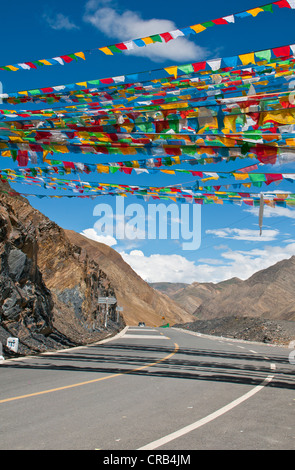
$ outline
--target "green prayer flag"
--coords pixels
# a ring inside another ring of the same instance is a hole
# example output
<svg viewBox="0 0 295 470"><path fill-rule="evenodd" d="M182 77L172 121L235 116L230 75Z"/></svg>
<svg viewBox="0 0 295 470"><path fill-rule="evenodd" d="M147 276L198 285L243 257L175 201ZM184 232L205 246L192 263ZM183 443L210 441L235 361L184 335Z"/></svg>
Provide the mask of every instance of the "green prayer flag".
<svg viewBox="0 0 295 470"><path fill-rule="evenodd" d="M269 49L270 50L258 51L260 52L255 52L255 55L256 59L263 60L265 60L270 61L271 57L271 50Z"/></svg>
<svg viewBox="0 0 295 470"><path fill-rule="evenodd" d="M178 70L179 69L186 74L194 72L194 70L192 64L187 64L189 65L178 66Z"/></svg>
<svg viewBox="0 0 295 470"><path fill-rule="evenodd" d="M249 177L252 182L265 182L266 180L266 178L264 174L251 174L250 172Z"/></svg>
<svg viewBox="0 0 295 470"><path fill-rule="evenodd" d="M212 21L208 21L208 22L201 23L202 26L206 28L214 26L214 23Z"/></svg>
<svg viewBox="0 0 295 470"><path fill-rule="evenodd" d="M162 42L162 39L160 35L158 34L159 35L154 35L150 36L150 40L151 38L154 43L157 42Z"/></svg>
<svg viewBox="0 0 295 470"><path fill-rule="evenodd" d="M269 11L269 12L273 13L273 11L272 4L268 4L266 5L260 7L260 8L265 11Z"/></svg>
<svg viewBox="0 0 295 470"><path fill-rule="evenodd" d="M114 166L110 166L109 169L110 169L110 173L112 174L116 173L119 169L119 167Z"/></svg>

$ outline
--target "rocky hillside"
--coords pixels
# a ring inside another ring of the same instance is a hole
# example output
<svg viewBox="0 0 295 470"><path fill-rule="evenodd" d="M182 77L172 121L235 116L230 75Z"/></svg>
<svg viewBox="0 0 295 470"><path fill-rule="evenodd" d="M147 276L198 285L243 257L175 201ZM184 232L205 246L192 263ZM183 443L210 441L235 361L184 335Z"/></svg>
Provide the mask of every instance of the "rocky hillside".
<svg viewBox="0 0 295 470"><path fill-rule="evenodd" d="M164 293L165 293L182 307L189 313L194 314L197 308L206 301L214 298L225 288L229 285L232 286L242 282L239 278L234 278L216 284L212 283L203 283L193 282L192 284L170 283L156 283L150 284L156 289Z"/></svg>
<svg viewBox="0 0 295 470"><path fill-rule="evenodd" d="M239 339L271 343L287 344L295 339L295 255L255 274L245 281L234 278L216 284L210 283L199 283L195 282L181 289L177 283L167 286L160 283L154 286L159 289L167 292L169 296L189 312L194 313L194 321L175 325L180 328L201 333Z"/></svg>
<svg viewBox="0 0 295 470"><path fill-rule="evenodd" d="M269 320L262 318L232 316L228 317L222 317L209 320L198 320L184 324L174 325L176 327L186 330L203 334L248 341L276 344L287 346L291 343L290 342L295 340L295 322L280 320Z"/></svg>
<svg viewBox="0 0 295 470"><path fill-rule="evenodd" d="M98 242L89 239L82 235L72 231L66 230L66 234L71 243L76 246L91 259L95 261L107 275L113 286L119 305L123 307L123 314L125 321L128 325L137 325L139 321L144 321L146 325L155 326L159 326L165 323L172 324L182 322L191 321L195 318L188 313L179 305L164 294L155 290L138 275L133 270L123 259L120 254L108 246Z"/></svg>
<svg viewBox="0 0 295 470"><path fill-rule="evenodd" d="M206 300L198 307L194 313L196 319L201 320L231 316L262 317L268 319L274 320L295 321L295 255L290 258L283 260L268 268L255 273L247 280L232 284L227 285L215 296Z"/></svg>
<svg viewBox="0 0 295 470"><path fill-rule="evenodd" d="M108 331L104 329L104 313L99 309L97 299L103 295L114 295L114 291L106 274L94 260L88 258L78 247L71 244L62 228L57 225L31 206L25 198L7 195L2 191L12 191L7 184L0 183L0 257L1 261L0 282L0 340L4 345L8 336L15 336L20 339L22 352L41 351L71 345L83 344L100 339L122 328L122 320L119 325L111 319L116 320L114 309L111 313Z"/></svg>
<svg viewBox="0 0 295 470"><path fill-rule="evenodd" d="M26 199L15 194L7 183L0 182L0 340L5 346L7 337L14 336L20 338L20 353L36 352L93 342L118 331L126 324L136 324L140 321L145 321L147 325L161 325L166 322L170 323L191 321L193 317L166 296L154 290L139 277L123 260L119 254L109 247L90 240L74 232L64 230L31 206ZM117 296L117 304L124 308L123 315L117 324L116 305L110 308L107 330L105 328L105 312L97 302L100 296Z"/></svg>

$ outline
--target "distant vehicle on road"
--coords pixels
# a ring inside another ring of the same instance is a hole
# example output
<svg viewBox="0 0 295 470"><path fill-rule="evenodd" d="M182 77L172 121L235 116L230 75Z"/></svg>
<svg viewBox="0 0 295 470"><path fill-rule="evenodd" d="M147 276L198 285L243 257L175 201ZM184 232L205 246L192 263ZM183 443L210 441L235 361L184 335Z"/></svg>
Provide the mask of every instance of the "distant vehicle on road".
<svg viewBox="0 0 295 470"><path fill-rule="evenodd" d="M139 322L138 325L140 327L145 327L145 323L143 322Z"/></svg>

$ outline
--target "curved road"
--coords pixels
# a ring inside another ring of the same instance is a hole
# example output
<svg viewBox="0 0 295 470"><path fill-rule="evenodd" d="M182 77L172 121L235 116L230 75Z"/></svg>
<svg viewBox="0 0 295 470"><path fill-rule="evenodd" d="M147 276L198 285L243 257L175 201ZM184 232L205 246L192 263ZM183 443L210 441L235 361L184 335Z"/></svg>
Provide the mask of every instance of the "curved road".
<svg viewBox="0 0 295 470"><path fill-rule="evenodd" d="M141 328L129 327L120 335L110 341L94 345L31 357L4 361L0 366L0 449L7 450L28 449L39 450L157 450L270 449L295 449L294 413L295 405L295 365L289 362L290 349L194 334L171 328Z"/></svg>

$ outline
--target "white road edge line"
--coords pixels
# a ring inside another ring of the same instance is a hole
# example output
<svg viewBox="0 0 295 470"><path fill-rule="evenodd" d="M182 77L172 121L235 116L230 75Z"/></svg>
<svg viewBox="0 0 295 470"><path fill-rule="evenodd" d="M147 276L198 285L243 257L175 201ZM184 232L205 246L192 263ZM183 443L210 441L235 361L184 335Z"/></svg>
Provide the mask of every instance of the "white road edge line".
<svg viewBox="0 0 295 470"><path fill-rule="evenodd" d="M189 433L219 417L242 403L263 389L267 384L271 382L274 376L270 375L265 378L261 384L255 387L251 390L237 399L231 402L218 410L199 420L194 423L183 428L164 437L154 441L138 449L139 450L153 450L162 446L188 433Z"/></svg>
<svg viewBox="0 0 295 470"><path fill-rule="evenodd" d="M160 339L158 340L166 339L170 339L169 337L160 335L140 335L134 334L130 333L132 334L126 334L125 333L124 338L131 339L151 339Z"/></svg>

